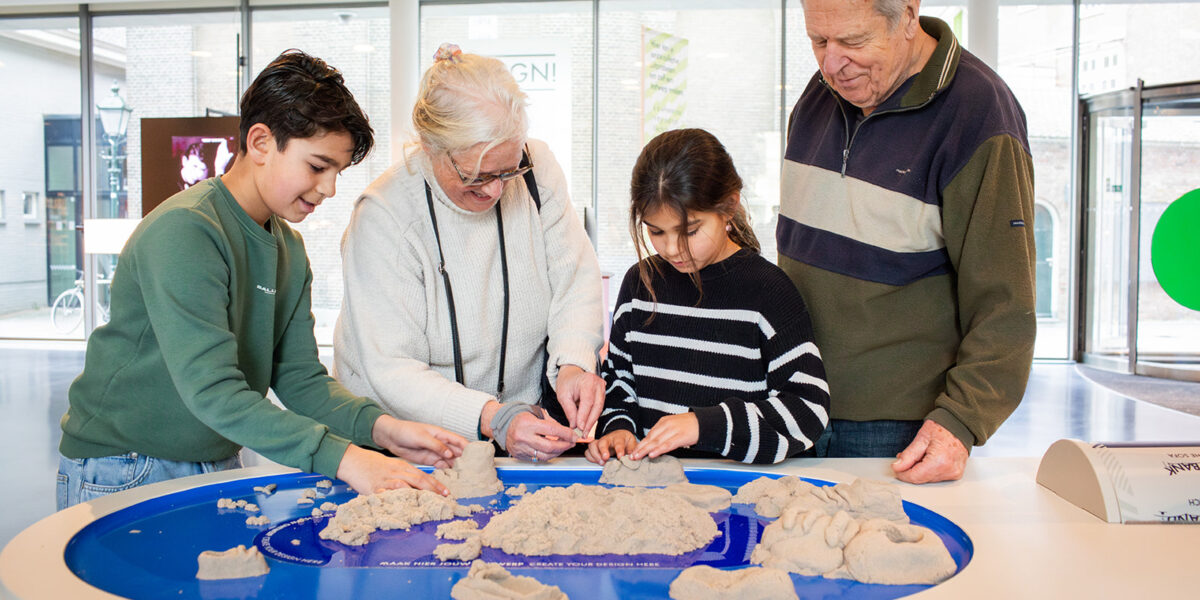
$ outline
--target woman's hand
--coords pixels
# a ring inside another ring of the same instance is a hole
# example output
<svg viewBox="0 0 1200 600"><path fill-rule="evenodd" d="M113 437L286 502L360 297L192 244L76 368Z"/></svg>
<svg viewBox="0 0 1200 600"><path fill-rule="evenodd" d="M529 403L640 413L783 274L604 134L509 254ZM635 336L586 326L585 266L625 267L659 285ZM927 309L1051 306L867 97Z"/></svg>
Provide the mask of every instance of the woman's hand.
<svg viewBox="0 0 1200 600"><path fill-rule="evenodd" d="M555 387L558 400L568 420L568 426L583 432L583 436L587 436L597 421L603 409L605 394L604 380L596 374L587 372L574 365L563 365L559 369Z"/></svg>
<svg viewBox="0 0 1200 600"><path fill-rule="evenodd" d="M698 442L699 429L698 420L695 414L691 412L669 415L661 418L633 450L630 455L633 460L639 460L646 457L654 458L681 447L691 446Z"/></svg>
<svg viewBox="0 0 1200 600"><path fill-rule="evenodd" d="M636 437L632 432L625 430L615 430L590 443L585 453L587 460L602 466L611 458L624 456L637 445L638 441Z"/></svg>
<svg viewBox="0 0 1200 600"><path fill-rule="evenodd" d="M343 456L336 474L337 478L344 481L360 494L370 494L390 489L403 488L412 488L432 491L444 496L449 496L449 490L441 483L428 474L418 469L403 459L391 457L350 444Z"/></svg>
<svg viewBox="0 0 1200 600"><path fill-rule="evenodd" d="M379 446L388 450L397 456L416 463L430 465L440 468L448 468L462 452L468 442L464 437L434 425L396 419L386 414L377 419L372 430L372 440Z"/></svg>
<svg viewBox="0 0 1200 600"><path fill-rule="evenodd" d="M530 412L523 412L514 417L507 430L505 448L509 455L515 458L537 462L554 458L575 445L575 433L541 412L540 407L537 414Z"/></svg>

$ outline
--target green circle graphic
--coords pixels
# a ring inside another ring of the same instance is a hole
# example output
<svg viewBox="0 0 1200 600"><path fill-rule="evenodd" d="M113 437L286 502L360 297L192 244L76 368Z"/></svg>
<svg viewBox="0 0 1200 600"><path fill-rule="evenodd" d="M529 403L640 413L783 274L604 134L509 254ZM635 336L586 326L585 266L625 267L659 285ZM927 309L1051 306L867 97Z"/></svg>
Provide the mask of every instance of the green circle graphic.
<svg viewBox="0 0 1200 600"><path fill-rule="evenodd" d="M1153 233L1151 247L1151 262L1155 275L1166 294L1180 304L1193 310L1200 310L1200 188L1185 194L1169 205L1160 218Z"/></svg>

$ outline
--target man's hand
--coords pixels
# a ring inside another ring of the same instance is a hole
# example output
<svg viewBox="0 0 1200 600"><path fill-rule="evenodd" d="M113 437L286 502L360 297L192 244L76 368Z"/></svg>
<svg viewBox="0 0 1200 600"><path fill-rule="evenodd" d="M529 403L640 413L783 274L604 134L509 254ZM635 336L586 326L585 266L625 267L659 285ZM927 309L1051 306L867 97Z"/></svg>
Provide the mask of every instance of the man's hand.
<svg viewBox="0 0 1200 600"><path fill-rule="evenodd" d="M680 413L661 417L632 452L630 456L634 460L639 460L646 457L655 458L677 448L691 446L698 442L699 428L698 420L694 412Z"/></svg>
<svg viewBox="0 0 1200 600"><path fill-rule="evenodd" d="M910 444L898 455L898 459L891 465L897 479L910 483L917 484L956 480L962 477L969 454L962 442L945 428L931 420L926 420Z"/></svg>
<svg viewBox="0 0 1200 600"><path fill-rule="evenodd" d="M612 457L618 458L624 456L635 447L638 441L632 432L625 430L615 430L590 443L585 453L585 459L602 466Z"/></svg>
<svg viewBox="0 0 1200 600"><path fill-rule="evenodd" d="M529 412L524 412L515 416L507 428L505 448L511 457L537 462L554 458L575 445L575 435L571 429L563 426L553 419L543 414L541 418L536 414Z"/></svg>
<svg viewBox="0 0 1200 600"><path fill-rule="evenodd" d="M403 488L412 488L428 490L446 496L450 493L446 487L431 476L418 469L403 459L391 457L350 444L343 456L336 474L337 478L344 481L360 494L370 494L390 489Z"/></svg>
<svg viewBox="0 0 1200 600"><path fill-rule="evenodd" d="M372 440L379 446L388 450L397 456L416 463L430 465L440 468L448 468L462 452L467 443L466 439L459 435L434 425L396 419L387 414L377 419L372 430Z"/></svg>
<svg viewBox="0 0 1200 600"><path fill-rule="evenodd" d="M568 426L582 431L586 437L598 419L603 409L605 396L605 387L604 380L595 374L587 372L574 365L563 365L559 369L555 387L558 400L568 420Z"/></svg>

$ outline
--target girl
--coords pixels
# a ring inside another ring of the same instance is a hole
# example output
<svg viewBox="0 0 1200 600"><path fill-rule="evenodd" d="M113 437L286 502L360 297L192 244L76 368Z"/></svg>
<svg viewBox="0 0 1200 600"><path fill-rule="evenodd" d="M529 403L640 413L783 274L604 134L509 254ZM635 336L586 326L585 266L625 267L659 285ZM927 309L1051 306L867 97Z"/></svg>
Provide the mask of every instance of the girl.
<svg viewBox="0 0 1200 600"><path fill-rule="evenodd" d="M740 201L741 180L728 153L714 136L700 128L667 131L647 143L632 172L630 227L640 260L625 276L618 297L603 375L607 386L605 408L598 423L598 439L590 444L585 456L600 465L612 457L651 458L682 448L692 448L694 456L720 456L748 463L777 463L812 447L828 423L829 397L825 374L805 304L792 282L778 267L764 259ZM643 227L657 255L648 258Z"/></svg>

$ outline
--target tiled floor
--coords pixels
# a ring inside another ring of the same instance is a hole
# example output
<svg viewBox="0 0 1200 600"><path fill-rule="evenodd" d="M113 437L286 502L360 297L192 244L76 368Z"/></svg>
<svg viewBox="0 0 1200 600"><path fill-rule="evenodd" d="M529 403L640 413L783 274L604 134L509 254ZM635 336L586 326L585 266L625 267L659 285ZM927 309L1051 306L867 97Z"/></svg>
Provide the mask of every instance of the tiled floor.
<svg viewBox="0 0 1200 600"><path fill-rule="evenodd" d="M0 518L0 545L5 544L22 529L54 511L54 475L57 468L59 420L66 408L66 389L84 365L82 349L58 349L52 345L0 341L0 472L3 476L9 501ZM1200 418L1121 396L1081 377L1072 363L1037 363L1034 367L1024 402L985 447L975 449L974 456L1040 456L1052 442L1066 436L1091 441L1200 441ZM255 457L247 457L247 463L255 462Z"/></svg>

